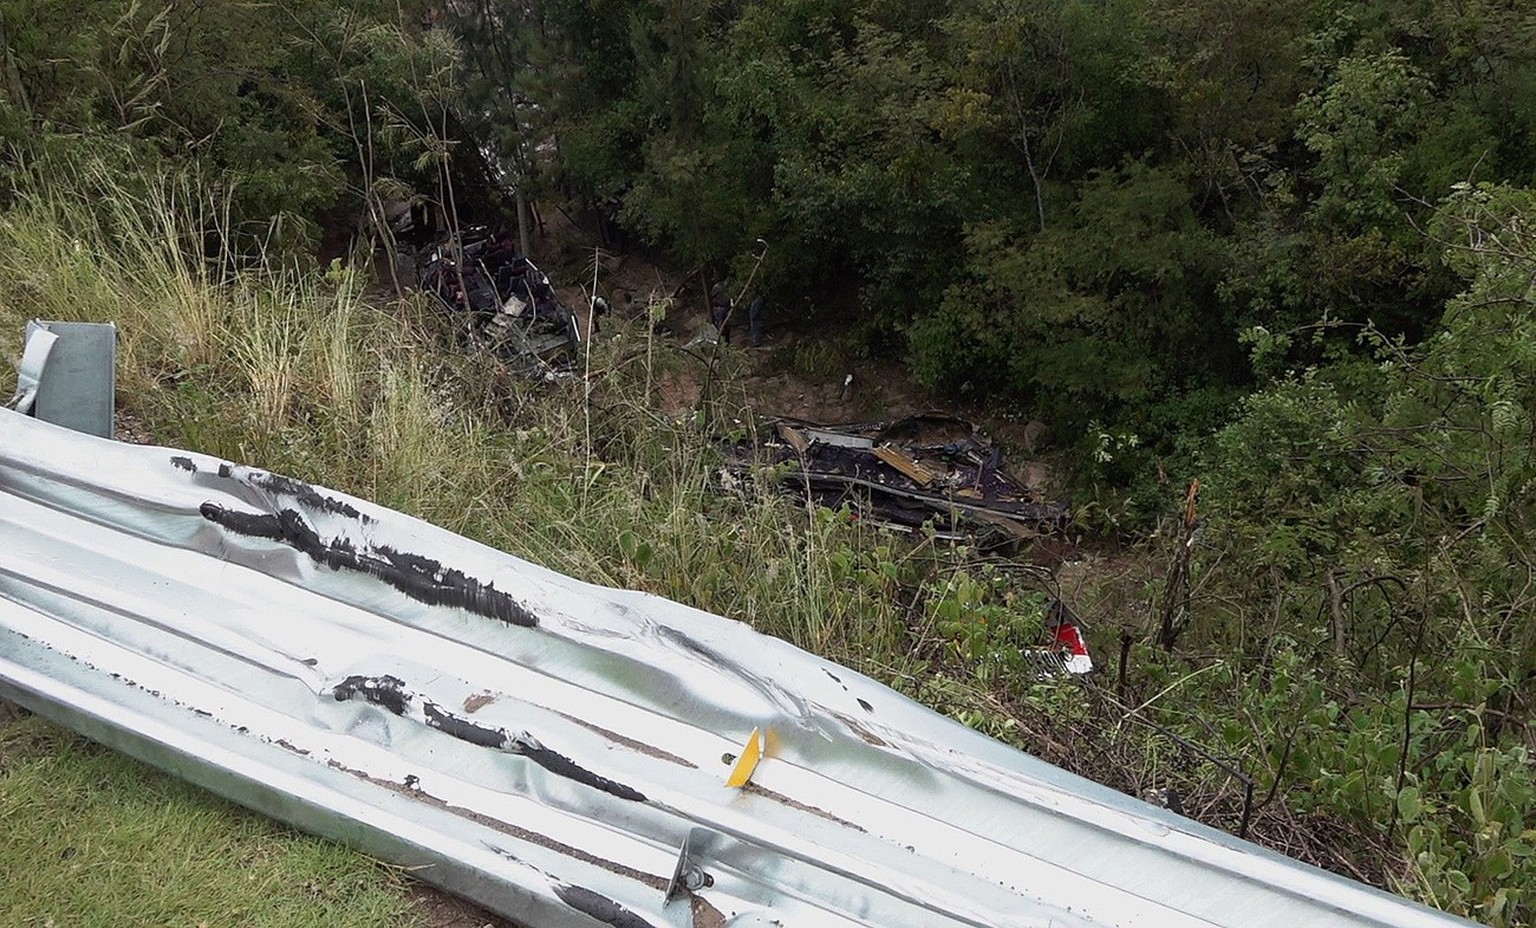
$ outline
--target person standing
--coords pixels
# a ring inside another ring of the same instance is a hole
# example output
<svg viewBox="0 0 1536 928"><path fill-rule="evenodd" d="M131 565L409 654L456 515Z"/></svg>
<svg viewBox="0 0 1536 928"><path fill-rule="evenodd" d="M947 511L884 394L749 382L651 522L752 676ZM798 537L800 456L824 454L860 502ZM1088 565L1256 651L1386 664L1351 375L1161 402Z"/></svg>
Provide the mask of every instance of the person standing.
<svg viewBox="0 0 1536 928"><path fill-rule="evenodd" d="M762 347L764 341L765 309L765 302L762 293L757 293L749 305L748 315L749 325L749 345L753 348Z"/></svg>
<svg viewBox="0 0 1536 928"><path fill-rule="evenodd" d="M732 306L727 281L720 281L710 290L711 319L722 342L729 344L730 338L730 319Z"/></svg>

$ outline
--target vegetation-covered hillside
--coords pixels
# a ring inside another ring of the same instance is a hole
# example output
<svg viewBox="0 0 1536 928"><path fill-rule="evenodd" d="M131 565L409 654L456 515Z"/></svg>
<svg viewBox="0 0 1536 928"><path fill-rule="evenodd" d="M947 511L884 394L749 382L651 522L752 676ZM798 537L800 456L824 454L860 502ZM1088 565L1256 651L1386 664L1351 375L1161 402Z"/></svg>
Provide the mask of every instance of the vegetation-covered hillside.
<svg viewBox="0 0 1536 928"><path fill-rule="evenodd" d="M1235 827L1249 776L1254 839L1490 924L1529 924L1536 881L1536 774L1531 765L1536 636L1536 12L1525 2L1165 0L583 0L224 3L19 0L0 7L0 338L11 352L26 315L115 318L124 329L124 402L160 440L259 463L380 500L591 580L648 588L755 624L866 671L987 731L1126 790L1181 794L1188 814ZM711 280L755 278L782 319L810 302L838 313L852 351L903 359L935 396L1044 420L1071 475L1092 561L1046 580L1021 562L905 540L743 487L711 489L710 415L671 423L640 398L666 365L691 364L636 321L603 339L589 389L546 387L536 400L463 352L398 274L378 282L404 299L364 299L371 263L315 260L397 248L384 217L407 202L454 223L504 221L538 252L540 216L561 209L592 221L611 250L635 248ZM1016 654L1037 630L1048 591L1084 615L1104 672L1086 684L1031 681ZM0 728L0 800L11 780L9 727ZM1198 477L1203 493L1188 514L1185 488Z"/></svg>

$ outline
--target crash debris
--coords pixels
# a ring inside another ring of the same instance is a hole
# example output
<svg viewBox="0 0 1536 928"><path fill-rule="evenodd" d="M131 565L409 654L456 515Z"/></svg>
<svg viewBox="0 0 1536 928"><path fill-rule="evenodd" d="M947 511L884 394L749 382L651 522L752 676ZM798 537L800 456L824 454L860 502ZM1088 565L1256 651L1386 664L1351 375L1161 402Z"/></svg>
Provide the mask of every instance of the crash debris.
<svg viewBox="0 0 1536 928"><path fill-rule="evenodd" d="M1060 531L1070 514L1066 504L1050 501L1008 471L1000 450L972 423L950 415L922 414L888 422L828 425L787 418L767 419L760 443L736 442L727 447L727 468L736 478L750 478L762 465L778 466L779 486L787 493L806 496L827 507L850 506L858 516L904 532L928 526L945 538L973 537L992 542L1019 541Z"/></svg>
<svg viewBox="0 0 1536 928"><path fill-rule="evenodd" d="M940 715L863 675L728 620L646 593L592 586L353 496L200 453L111 442L0 408L0 696L295 827L353 845L520 923L541 926L652 928L1025 928L1029 926L1440 928L1468 923L1299 863L1053 767ZM959 496L955 475L968 460L983 501L1008 501L997 463L976 450L914 455L928 440L899 444L900 429L877 429L872 437L794 427L806 443L863 452L904 481L919 482L858 443L884 438L934 478L925 492Z"/></svg>
<svg viewBox="0 0 1536 928"><path fill-rule="evenodd" d="M433 250L420 278L421 288L463 323L471 341L480 344L504 360L524 362L533 373L551 376L571 365L583 338L576 315L559 300L547 275L518 250L516 242L503 233L482 225L465 230Z"/></svg>

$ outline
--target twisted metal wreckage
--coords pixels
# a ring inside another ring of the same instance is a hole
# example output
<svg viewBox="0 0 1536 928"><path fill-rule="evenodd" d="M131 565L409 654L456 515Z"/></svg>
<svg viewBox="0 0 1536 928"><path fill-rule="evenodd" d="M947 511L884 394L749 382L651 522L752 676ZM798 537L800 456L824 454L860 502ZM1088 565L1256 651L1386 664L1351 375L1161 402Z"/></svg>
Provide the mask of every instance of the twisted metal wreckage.
<svg viewBox="0 0 1536 928"><path fill-rule="evenodd" d="M1070 514L1067 505L1050 501L1007 472L1000 450L970 422L949 415L930 412L889 422L828 425L786 418L766 420L774 428L759 444L740 442L726 448L727 467L736 475L749 478L762 463L787 464L780 482L790 494L804 493L830 508L847 503L866 517L899 531L930 530L947 539L992 536L993 543L1032 539L1059 530Z"/></svg>
<svg viewBox="0 0 1536 928"><path fill-rule="evenodd" d="M585 584L363 500L194 452L120 444L0 409L0 695L253 809L370 852L528 926L732 926L1212 926L1446 926L1468 923L1297 862L1061 771L940 716L868 678L731 621L653 596Z"/></svg>
<svg viewBox="0 0 1536 928"><path fill-rule="evenodd" d="M572 363L583 338L575 313L561 303L547 275L516 249L516 244L490 228L481 226L463 230L435 249L418 277L422 291L432 296L445 311L462 317L468 336L505 361L522 361L528 373L541 377L557 376L563 366Z"/></svg>

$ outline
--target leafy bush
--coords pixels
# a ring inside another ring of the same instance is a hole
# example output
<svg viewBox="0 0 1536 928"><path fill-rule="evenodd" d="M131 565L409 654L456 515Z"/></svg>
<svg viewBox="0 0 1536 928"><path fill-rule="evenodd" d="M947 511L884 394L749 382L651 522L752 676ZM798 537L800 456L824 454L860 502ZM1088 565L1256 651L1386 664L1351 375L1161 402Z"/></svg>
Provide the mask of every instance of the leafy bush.
<svg viewBox="0 0 1536 928"><path fill-rule="evenodd" d="M1387 876L1432 904L1501 925L1524 923L1536 885L1532 847L1529 680L1536 671L1526 553L1536 488L1536 347L1536 196L1527 190L1463 185L1442 205L1432 226L1467 288L1447 305L1439 327L1417 346L1364 326L1358 334L1374 361L1340 360L1282 380L1244 401L1239 418L1219 435L1207 457L1206 568L1219 597L1245 604L1241 611L1212 610L1192 646L1254 651L1264 685L1243 700L1264 708L1252 747L1268 758L1286 802L1371 829L1400 857ZM1286 744L1283 766L1274 745Z"/></svg>

